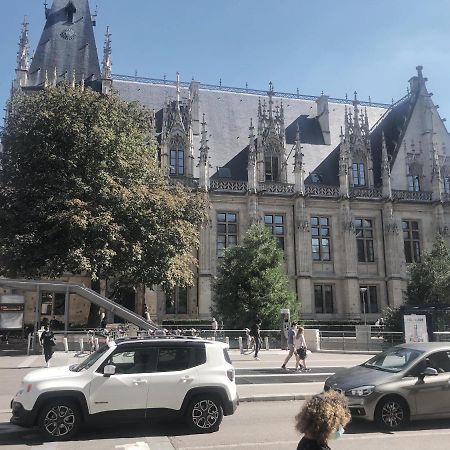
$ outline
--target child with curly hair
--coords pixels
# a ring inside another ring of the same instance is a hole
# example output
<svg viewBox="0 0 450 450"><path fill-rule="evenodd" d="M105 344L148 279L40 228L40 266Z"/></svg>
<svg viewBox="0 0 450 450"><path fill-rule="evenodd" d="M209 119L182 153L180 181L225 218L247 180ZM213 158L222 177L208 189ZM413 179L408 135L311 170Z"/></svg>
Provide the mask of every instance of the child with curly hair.
<svg viewBox="0 0 450 450"><path fill-rule="evenodd" d="M344 432L344 428L350 420L351 416L348 407L346 398L335 391L329 391L313 397L305 403L302 409L296 417L296 428L299 432L304 434L298 445L297 450L329 450L328 441L342 436Z"/></svg>

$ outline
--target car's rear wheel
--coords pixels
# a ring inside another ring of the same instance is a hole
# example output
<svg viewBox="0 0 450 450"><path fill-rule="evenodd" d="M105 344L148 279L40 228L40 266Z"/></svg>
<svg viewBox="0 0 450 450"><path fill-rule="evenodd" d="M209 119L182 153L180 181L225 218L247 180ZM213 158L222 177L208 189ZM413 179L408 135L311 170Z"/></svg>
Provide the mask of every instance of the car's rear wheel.
<svg viewBox="0 0 450 450"><path fill-rule="evenodd" d="M218 430L223 417L223 408L219 399L213 396L204 395L196 397L192 400L188 408L186 418L191 429L199 433L210 433Z"/></svg>
<svg viewBox="0 0 450 450"><path fill-rule="evenodd" d="M375 414L375 419L377 423L381 428L389 430L398 430L405 426L409 420L409 410L405 401L399 397L392 396L390 397L383 398L377 406Z"/></svg>
<svg viewBox="0 0 450 450"><path fill-rule="evenodd" d="M81 423L81 417L79 409L75 402L68 400L55 400L46 403L40 412L38 420L38 425L41 432L47 440L58 441L63 441L71 439L77 432Z"/></svg>

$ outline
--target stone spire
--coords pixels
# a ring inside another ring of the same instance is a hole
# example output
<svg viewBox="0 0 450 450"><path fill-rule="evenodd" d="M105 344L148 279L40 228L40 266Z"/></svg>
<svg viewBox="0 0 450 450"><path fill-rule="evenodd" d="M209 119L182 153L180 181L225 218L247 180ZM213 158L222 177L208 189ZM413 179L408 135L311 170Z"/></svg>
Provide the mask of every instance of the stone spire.
<svg viewBox="0 0 450 450"><path fill-rule="evenodd" d="M382 131L382 165L381 169L382 185L382 197L386 199L392 199L391 176L391 170L389 158L388 156L386 143L385 138L384 131Z"/></svg>
<svg viewBox="0 0 450 450"><path fill-rule="evenodd" d="M207 191L209 188L209 158L208 153L209 149L208 144L206 127L205 114L203 114L202 126L201 135L201 141L199 163L199 189Z"/></svg>
<svg viewBox="0 0 450 450"><path fill-rule="evenodd" d="M443 191L441 169L438 152L433 142L431 143L432 149L432 192L433 200L442 201L442 197Z"/></svg>
<svg viewBox="0 0 450 450"><path fill-rule="evenodd" d="M111 36L110 30L108 25L105 35L104 48L104 54L102 64L102 79L112 79L112 61L111 57L112 53L112 45Z"/></svg>
<svg viewBox="0 0 450 450"><path fill-rule="evenodd" d="M22 26L20 38L19 43L19 49L17 55L16 76L15 83L15 87L21 87L27 85L29 65L29 49L28 26L29 24L27 19L25 16Z"/></svg>
<svg viewBox="0 0 450 450"><path fill-rule="evenodd" d="M254 128L253 123L251 118L250 123L249 132L249 140L248 163L247 169L248 175L248 190L251 192L256 192L258 186L257 183L256 169L257 157L255 145L255 141Z"/></svg>
<svg viewBox="0 0 450 450"><path fill-rule="evenodd" d="M60 75L65 73L72 74L76 69L76 82L79 83L82 74L85 74L86 82L100 79L101 75L95 40L91 15L88 0L54 0L51 9L46 9L47 20L29 70L28 86L38 86L42 84L45 71L50 74L56 66Z"/></svg>
<svg viewBox="0 0 450 450"><path fill-rule="evenodd" d="M348 180L349 172L349 150L348 145L349 141L346 137L341 127L340 139L339 156L339 171L340 189L340 193L341 197L348 198L349 196L349 178ZM346 129L348 125L347 118L348 120L347 110L345 111L346 117ZM347 135L347 129L346 132Z"/></svg>
<svg viewBox="0 0 450 450"><path fill-rule="evenodd" d="M274 91L273 84L270 80L269 85L269 89L268 93L269 101L269 121L272 121L273 119L273 99Z"/></svg>
<svg viewBox="0 0 450 450"><path fill-rule="evenodd" d="M294 188L296 193L303 195L305 194L304 174L303 161L303 157L300 134L300 129L298 121L297 126L295 142L294 159L294 166L295 186Z"/></svg>

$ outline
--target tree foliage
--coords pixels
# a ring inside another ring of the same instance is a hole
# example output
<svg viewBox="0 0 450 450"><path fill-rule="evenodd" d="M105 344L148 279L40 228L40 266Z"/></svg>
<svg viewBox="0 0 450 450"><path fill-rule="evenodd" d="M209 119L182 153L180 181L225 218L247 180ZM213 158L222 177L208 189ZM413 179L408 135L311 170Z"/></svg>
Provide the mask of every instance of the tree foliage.
<svg viewBox="0 0 450 450"><path fill-rule="evenodd" d="M264 225L256 224L249 228L241 244L226 250L214 288L214 314L222 318L227 327L243 328L250 325L257 315L263 320L263 326L279 327L279 320L280 308L290 308L293 315L295 316L297 308L294 294L289 290L289 282L283 267L283 254L270 232Z"/></svg>
<svg viewBox="0 0 450 450"><path fill-rule="evenodd" d="M440 235L436 239L430 252L424 254L421 262L412 264L409 269L410 275L410 279L407 289L407 303L412 305L431 304L446 304L450 303L450 250L444 239Z"/></svg>
<svg viewBox="0 0 450 450"><path fill-rule="evenodd" d="M151 112L136 103L128 103L113 95L105 95L64 85L27 95L19 95L13 100L3 133L4 152L0 172L0 273L7 276L40 277L56 278L66 273L87 274L92 280L114 278L128 284L162 284L168 288L192 283L193 248L198 246L198 226L205 219L206 203L205 196L193 194L181 187L170 186L158 167L155 142L151 130Z"/></svg>

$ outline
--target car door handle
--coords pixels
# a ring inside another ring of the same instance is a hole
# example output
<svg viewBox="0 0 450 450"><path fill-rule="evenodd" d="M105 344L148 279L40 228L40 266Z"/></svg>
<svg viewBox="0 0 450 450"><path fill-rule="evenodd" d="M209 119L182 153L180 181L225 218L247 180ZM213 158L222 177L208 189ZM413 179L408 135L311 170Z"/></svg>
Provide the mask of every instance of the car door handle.
<svg viewBox="0 0 450 450"><path fill-rule="evenodd" d="M182 376L181 380L183 383L187 383L186 382L194 380L194 378L188 375L187 375L183 377Z"/></svg>
<svg viewBox="0 0 450 450"><path fill-rule="evenodd" d="M148 382L145 380L135 379L134 381L133 379L133 384L137 386L140 385L146 384Z"/></svg>

